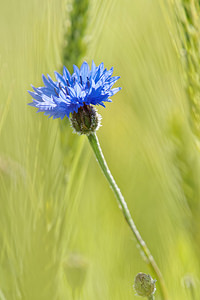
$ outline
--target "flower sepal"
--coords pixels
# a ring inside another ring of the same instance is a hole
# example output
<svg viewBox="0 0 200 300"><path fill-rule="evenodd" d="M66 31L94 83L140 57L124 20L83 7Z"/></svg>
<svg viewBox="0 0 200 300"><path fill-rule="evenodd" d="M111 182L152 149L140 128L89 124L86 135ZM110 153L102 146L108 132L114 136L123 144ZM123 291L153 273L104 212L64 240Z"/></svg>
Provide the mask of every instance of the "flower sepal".
<svg viewBox="0 0 200 300"><path fill-rule="evenodd" d="M80 107L79 108L77 114L76 112L72 113L70 119L71 125L74 130L74 132L80 135L84 134L86 135L90 135L90 134L95 132L99 129L101 120L101 116L98 114L96 110L93 106L84 104L84 106Z"/></svg>

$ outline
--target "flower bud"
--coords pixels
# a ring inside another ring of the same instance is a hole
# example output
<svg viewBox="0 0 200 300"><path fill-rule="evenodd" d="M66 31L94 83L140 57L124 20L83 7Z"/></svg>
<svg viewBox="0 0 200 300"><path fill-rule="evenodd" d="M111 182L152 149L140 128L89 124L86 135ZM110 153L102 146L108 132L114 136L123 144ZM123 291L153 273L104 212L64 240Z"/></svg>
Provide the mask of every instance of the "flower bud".
<svg viewBox="0 0 200 300"><path fill-rule="evenodd" d="M100 126L100 122L101 118L99 114L98 114L96 110L93 106L84 104L84 106L80 107L79 108L77 114L75 111L72 115L70 119L72 127L76 133L80 134L84 134L88 135L96 131Z"/></svg>
<svg viewBox="0 0 200 300"><path fill-rule="evenodd" d="M88 262L82 255L78 254L72 253L65 262L63 268L64 266L64 272L67 280L73 291L81 289L83 285L85 280L88 267Z"/></svg>
<svg viewBox="0 0 200 300"><path fill-rule="evenodd" d="M144 273L138 273L135 278L134 287L135 290L139 296L146 297L150 296L154 294L156 289L155 284L156 280L153 280L150 275L148 275Z"/></svg>
<svg viewBox="0 0 200 300"><path fill-rule="evenodd" d="M196 284L199 284L199 282L197 283L196 279L195 278L192 274L189 274L185 275L182 279L182 283L187 292L191 294L191 295L195 295L196 285ZM193 298L195 298L194 296Z"/></svg>

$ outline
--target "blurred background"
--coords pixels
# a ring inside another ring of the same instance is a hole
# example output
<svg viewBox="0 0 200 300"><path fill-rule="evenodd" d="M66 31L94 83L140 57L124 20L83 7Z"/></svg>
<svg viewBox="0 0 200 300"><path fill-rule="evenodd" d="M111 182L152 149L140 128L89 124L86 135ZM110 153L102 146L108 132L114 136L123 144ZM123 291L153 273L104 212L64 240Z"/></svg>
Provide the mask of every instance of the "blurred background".
<svg viewBox="0 0 200 300"><path fill-rule="evenodd" d="M64 63L71 71L74 62L79 67L85 59L90 65L93 59L97 65L103 61L107 68L114 67L114 75L122 76L117 85L123 89L112 98L113 103L108 103L106 109L99 107L98 111L102 116L102 126L97 133L108 164L127 202L136 225L155 258L163 274L171 299L200 299L200 191L199 187L200 169L198 100L200 91L198 67L199 58L198 31L199 18L194 9L199 9L199 1L129 0L76 0L72 1L56 0L43 1L37 0L1 0L0 23L0 238L0 300L53 300L60 299L103 300L139 299L132 287L137 272L150 272L116 203L114 196L96 162L86 137L74 135L67 119L62 121L49 119L26 105L32 100L27 91L31 89L31 85L42 86L42 74L53 76L54 71L61 71ZM161 299L159 289L155 299Z"/></svg>

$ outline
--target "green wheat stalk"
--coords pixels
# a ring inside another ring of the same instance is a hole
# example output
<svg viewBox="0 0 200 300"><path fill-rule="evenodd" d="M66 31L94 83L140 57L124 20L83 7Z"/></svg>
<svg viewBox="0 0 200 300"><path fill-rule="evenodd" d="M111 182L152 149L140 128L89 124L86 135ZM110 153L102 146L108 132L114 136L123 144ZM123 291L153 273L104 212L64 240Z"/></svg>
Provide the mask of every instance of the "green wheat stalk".
<svg viewBox="0 0 200 300"><path fill-rule="evenodd" d="M181 59L182 67L184 74L184 84L189 111L188 118L188 129L182 128L180 124L175 124L172 133L176 141L176 164L179 170L182 185L182 189L189 209L191 214L190 221L190 233L194 242L194 247L199 254L199 245L198 228L200 207L199 206L200 192L198 179L200 174L199 165L200 137L200 1L188 0L176 0L172 2L176 15L176 24L178 31L178 39L174 39L178 53L178 55ZM190 154L192 150L193 155Z"/></svg>
<svg viewBox="0 0 200 300"><path fill-rule="evenodd" d="M190 0L176 0L175 4L177 19L178 28L180 39L182 49L179 49L180 51L185 72L185 88L187 95L188 103L190 110L190 116L189 120L193 132L199 140L200 136L200 1Z"/></svg>
<svg viewBox="0 0 200 300"><path fill-rule="evenodd" d="M71 73L73 65L74 64L78 65L85 54L87 49L85 39L86 32L88 23L89 7L89 0L74 0L70 3L69 3L66 9L66 20L64 30L63 44L62 55L62 64L66 66ZM74 158L74 154L76 153L76 149L80 146L80 140L75 135L71 135L71 129L68 125L67 127L65 122L60 122L60 139L61 147L63 154L63 165L67 171L70 165ZM70 6L71 8L70 14L68 12Z"/></svg>

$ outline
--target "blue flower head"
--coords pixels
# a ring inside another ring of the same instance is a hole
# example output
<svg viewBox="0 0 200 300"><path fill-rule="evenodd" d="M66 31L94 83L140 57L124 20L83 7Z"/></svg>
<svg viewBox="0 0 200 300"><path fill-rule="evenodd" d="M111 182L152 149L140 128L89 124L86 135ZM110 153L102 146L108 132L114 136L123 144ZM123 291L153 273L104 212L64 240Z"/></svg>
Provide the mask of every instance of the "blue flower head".
<svg viewBox="0 0 200 300"><path fill-rule="evenodd" d="M28 105L38 108L38 112L42 112L50 117L63 119L65 116L70 117L70 113L77 113L80 108L96 105L100 105L105 107L105 102L112 102L109 98L119 91L121 88L112 88L113 84L120 78L117 76L112 77L113 71L113 67L110 70L104 69L104 65L102 62L97 68L92 61L91 71L87 62L83 62L80 70L75 64L72 76L64 65L63 75L55 72L56 81L53 81L49 75L47 77L43 76L44 87L33 88L34 92L28 91L33 98L33 102Z"/></svg>

